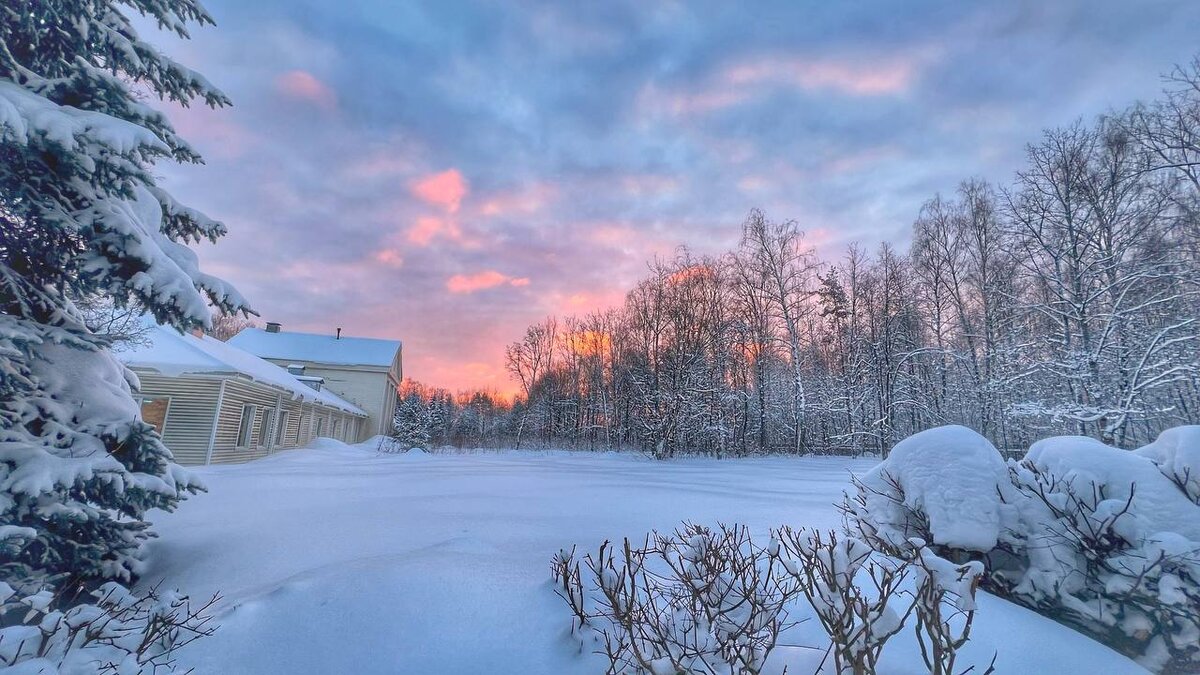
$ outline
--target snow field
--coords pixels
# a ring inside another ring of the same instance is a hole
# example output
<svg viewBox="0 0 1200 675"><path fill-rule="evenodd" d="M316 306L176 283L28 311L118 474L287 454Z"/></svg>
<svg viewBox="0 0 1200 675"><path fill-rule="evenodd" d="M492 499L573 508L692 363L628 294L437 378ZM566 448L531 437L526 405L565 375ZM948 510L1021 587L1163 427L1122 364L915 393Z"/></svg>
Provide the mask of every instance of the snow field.
<svg viewBox="0 0 1200 675"><path fill-rule="evenodd" d="M874 461L843 458L682 459L656 463L636 455L553 452L507 452L452 455L380 455L370 443L350 447L324 438L311 449L287 452L250 464L197 470L211 491L186 502L175 514L157 514L144 584L163 579L195 596L222 592L218 635L186 648L180 659L199 673L599 673L606 662L568 633L569 613L549 584L551 555L576 543L581 554L593 550L606 538L641 537L651 529L670 530L682 521L744 523L764 542L768 528L780 525L839 528L841 519L833 505L849 485L849 472L866 473ZM1005 601L981 594L974 638L960 662L985 666L997 650L999 673L1144 673L1137 665L1081 635ZM812 672L825 645L813 620L793 630L772 658L772 666L798 673ZM887 673L924 673L907 628L884 651Z"/></svg>

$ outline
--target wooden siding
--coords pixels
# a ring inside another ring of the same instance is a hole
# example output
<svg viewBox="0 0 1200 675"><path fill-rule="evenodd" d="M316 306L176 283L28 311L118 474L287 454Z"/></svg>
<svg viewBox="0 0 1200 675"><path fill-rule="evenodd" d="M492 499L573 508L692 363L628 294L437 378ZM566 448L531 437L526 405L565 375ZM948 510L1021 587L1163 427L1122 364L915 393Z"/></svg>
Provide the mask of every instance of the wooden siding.
<svg viewBox="0 0 1200 675"><path fill-rule="evenodd" d="M353 441L355 437L351 434L356 427L357 418L353 415L325 407L288 398L287 394L265 385L231 377L227 382L212 455L212 463L234 463L257 459L278 451L308 445L315 436L315 428L310 421L317 417L324 419L322 435L330 435L333 421L340 420L339 440ZM268 409L275 411L272 429L277 428L279 415L288 414L282 439L263 439L260 430L263 414ZM246 447L237 447L236 443L243 409L246 405L256 405L255 417L250 441Z"/></svg>
<svg viewBox="0 0 1200 675"><path fill-rule="evenodd" d="M281 414L286 415L286 426L283 431L283 436L279 441L277 449L283 449L301 446L299 431L299 418L302 414L304 405L301 401L295 400L284 400L282 403Z"/></svg>
<svg viewBox="0 0 1200 675"><path fill-rule="evenodd" d="M225 392L212 451L211 463L237 463L260 458L269 454L269 448L265 445L260 428L265 410L274 410L280 405L283 394L275 388L238 378L226 379ZM245 447L237 447L237 441L242 422L242 413L245 405L253 405L255 417L252 424L249 438Z"/></svg>
<svg viewBox="0 0 1200 675"><path fill-rule="evenodd" d="M188 376L168 377L146 372L137 372L141 387L139 395L143 397L165 396L170 397L164 428L162 432L163 441L180 464L204 464L220 389L220 379Z"/></svg>
<svg viewBox="0 0 1200 675"><path fill-rule="evenodd" d="M350 366L289 359L270 358L264 359L285 368L291 363L303 363L306 367L305 374L325 378L324 389L363 409L370 417L362 422L350 425L356 434L340 439L350 443L361 441L381 433L389 433L397 401L397 388L402 378L402 349L397 351L391 366ZM331 436L331 430L326 424L321 435Z"/></svg>
<svg viewBox="0 0 1200 675"><path fill-rule="evenodd" d="M316 437L316 419L322 420L322 436L332 436L334 421L339 422L338 440L355 442L362 423L356 416L318 404L291 399L288 394L278 389L240 377L163 376L150 372L138 372L142 397L170 396L163 436L164 442L181 465L203 465L208 457L210 440L212 444L211 463L238 463L260 458L281 450L306 446ZM250 440L246 447L237 447L237 441L243 408L247 405L256 405ZM267 435L271 437L278 428L279 420L286 416L281 438L263 438L261 426L265 410L272 410L274 419Z"/></svg>

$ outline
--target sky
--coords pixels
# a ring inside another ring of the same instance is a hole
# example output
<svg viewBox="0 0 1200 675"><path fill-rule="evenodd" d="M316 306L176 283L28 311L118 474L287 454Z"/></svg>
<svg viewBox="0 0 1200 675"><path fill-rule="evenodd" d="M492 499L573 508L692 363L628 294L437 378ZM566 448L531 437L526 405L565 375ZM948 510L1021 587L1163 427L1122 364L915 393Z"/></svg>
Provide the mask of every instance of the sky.
<svg viewBox="0 0 1200 675"><path fill-rule="evenodd" d="M734 247L747 212L758 206L772 219L796 219L825 258L836 257L850 244L904 243L922 202L972 176L1005 183L1020 165L1025 146L1046 130L1156 96L1164 72L1200 52L1200 4L1193 0L1129 2L663 2L541 3L518 0L403 2L387 0L206 0L218 26L197 29L187 42L141 30L170 56L201 72L233 100L232 108L170 108L175 127L207 158L205 166L159 166L162 183L184 202L227 224L229 236L198 248L203 268L234 283L265 321L279 321L284 329L402 339L405 375L439 387L515 390L503 367L503 348L541 318L617 306L654 256L670 257L681 244L702 255Z"/></svg>

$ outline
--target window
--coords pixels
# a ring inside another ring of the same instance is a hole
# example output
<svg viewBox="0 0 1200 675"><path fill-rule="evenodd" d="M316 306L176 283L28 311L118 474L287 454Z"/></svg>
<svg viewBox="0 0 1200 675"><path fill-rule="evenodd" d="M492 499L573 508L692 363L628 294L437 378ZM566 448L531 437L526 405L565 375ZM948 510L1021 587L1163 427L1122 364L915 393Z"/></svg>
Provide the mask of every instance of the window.
<svg viewBox="0 0 1200 675"><path fill-rule="evenodd" d="M242 414L236 445L238 447L249 447L252 439L253 427L257 410L257 406L253 405L243 405Z"/></svg>
<svg viewBox="0 0 1200 675"><path fill-rule="evenodd" d="M324 419L320 417L317 417L316 422L316 429L313 437L318 437L322 436Z"/></svg>
<svg viewBox="0 0 1200 675"><path fill-rule="evenodd" d="M161 435L164 431L166 418L168 413L170 401L170 397L166 396L161 396L157 397L146 397L141 399L141 417L144 422L154 427L157 432Z"/></svg>
<svg viewBox="0 0 1200 675"><path fill-rule="evenodd" d="M289 417L289 411L283 411L279 418L274 439L274 445L284 445L286 440L286 436Z"/></svg>
<svg viewBox="0 0 1200 675"><path fill-rule="evenodd" d="M340 431L341 419L334 419L332 426L332 430L331 437L335 438L340 439L339 435Z"/></svg>
<svg viewBox="0 0 1200 675"><path fill-rule="evenodd" d="M264 409L260 422L258 437L258 445L268 447L274 444L271 435L273 430L273 426L275 410L271 409Z"/></svg>

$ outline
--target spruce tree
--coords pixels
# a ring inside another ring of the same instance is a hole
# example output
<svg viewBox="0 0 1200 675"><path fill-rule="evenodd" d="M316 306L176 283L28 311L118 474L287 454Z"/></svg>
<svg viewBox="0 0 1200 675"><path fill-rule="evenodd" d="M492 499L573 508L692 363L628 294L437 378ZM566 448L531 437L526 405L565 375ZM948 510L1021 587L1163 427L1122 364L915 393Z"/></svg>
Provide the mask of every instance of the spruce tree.
<svg viewBox="0 0 1200 675"><path fill-rule="evenodd" d="M15 0L0 10L0 578L32 585L106 579L128 580L137 573L140 546L150 534L145 516L150 509L169 509L202 486L178 467L152 427L142 422L136 398L137 379L107 351L105 338L89 331L73 300L102 297L120 306L139 305L160 322L185 330L211 324L210 305L226 313L247 311L244 300L228 284L201 272L189 243L223 236L225 226L173 200L150 173L158 160L198 163L201 157L176 134L166 116L148 103L169 101L184 105L197 101L216 108L230 102L202 76L170 59L139 37L128 18L135 11L177 36L188 38L188 27L213 23L206 11L193 0Z"/></svg>
<svg viewBox="0 0 1200 675"><path fill-rule="evenodd" d="M430 430L431 424L430 405L416 393L410 393L398 402L393 418L393 438L406 450L414 448L428 448L430 444Z"/></svg>

